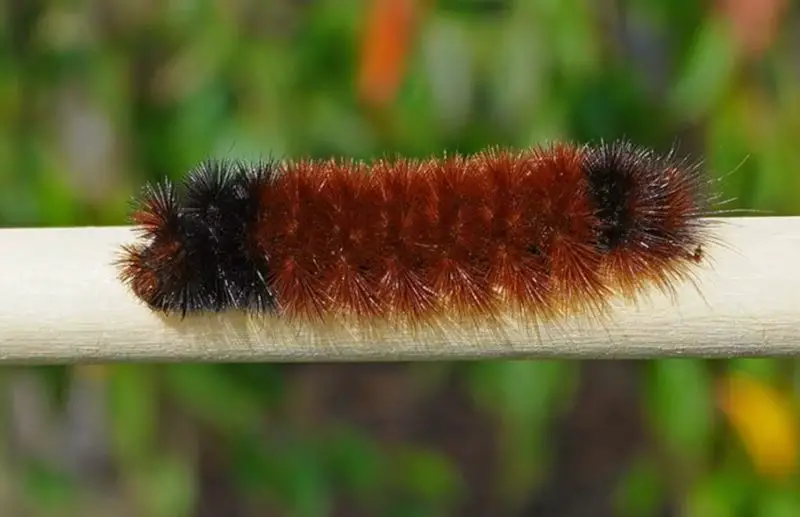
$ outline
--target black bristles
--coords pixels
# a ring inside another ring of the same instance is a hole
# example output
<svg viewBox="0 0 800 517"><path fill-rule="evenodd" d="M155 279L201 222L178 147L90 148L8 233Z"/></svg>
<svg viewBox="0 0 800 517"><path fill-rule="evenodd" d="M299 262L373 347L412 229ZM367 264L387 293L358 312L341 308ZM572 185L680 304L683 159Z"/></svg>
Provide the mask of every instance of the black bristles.
<svg viewBox="0 0 800 517"><path fill-rule="evenodd" d="M661 157L648 149L636 146L628 142L613 142L586 149L583 161L583 167L589 183L589 194L594 206L598 226L596 247L605 254L615 250L637 248L641 250L678 242L691 243L697 239L700 222L696 221L698 213L708 201L707 196L701 187L702 177L697 166L677 159L673 152ZM668 221L675 214L682 214L683 221L677 225ZM680 193L692 193L694 198L681 200L673 198ZM687 203L694 209L674 209L674 203Z"/></svg>
<svg viewBox="0 0 800 517"><path fill-rule="evenodd" d="M641 175L642 164L647 162L649 157L647 151L633 149L627 144L604 144L594 149L587 150L583 165L589 182L589 194L596 208L596 216L599 222L597 242L598 249L605 252L609 251L624 243L633 228L635 221L628 203L634 192L636 176Z"/></svg>
<svg viewBox="0 0 800 517"><path fill-rule="evenodd" d="M184 181L181 196L169 182L146 187L139 210L135 213L134 220L152 240L146 247L127 250L126 264L128 280L134 277L129 272L136 269L140 283L144 277L149 281L145 298L152 307L165 312L179 312L183 314L197 310L218 310L237 309L268 311L275 309L275 297L268 283L269 265L265 256L257 251L252 234L258 215L258 198L265 183L273 180L274 162L263 162L251 167L244 163L220 160L206 160L190 172Z"/></svg>
<svg viewBox="0 0 800 517"><path fill-rule="evenodd" d="M166 179L165 181L145 186L140 198L133 205L134 215L131 220L136 225L136 230L146 239L170 238L177 234L180 224L179 220L178 195L173 183Z"/></svg>

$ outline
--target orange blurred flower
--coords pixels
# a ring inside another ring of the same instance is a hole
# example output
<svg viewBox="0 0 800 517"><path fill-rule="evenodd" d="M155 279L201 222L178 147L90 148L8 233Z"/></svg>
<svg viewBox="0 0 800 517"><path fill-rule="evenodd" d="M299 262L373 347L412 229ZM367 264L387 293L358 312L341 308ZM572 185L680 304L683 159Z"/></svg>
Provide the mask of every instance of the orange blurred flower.
<svg viewBox="0 0 800 517"><path fill-rule="evenodd" d="M418 19L420 5L418 0L371 0L361 50L361 56L358 83L359 95L364 101L373 106L383 106L393 100L401 82L404 72L412 38Z"/></svg>
<svg viewBox="0 0 800 517"><path fill-rule="evenodd" d="M781 18L788 4L787 0L717 0L717 8L732 25L734 36L744 53L749 56L759 56L769 48L777 35Z"/></svg>

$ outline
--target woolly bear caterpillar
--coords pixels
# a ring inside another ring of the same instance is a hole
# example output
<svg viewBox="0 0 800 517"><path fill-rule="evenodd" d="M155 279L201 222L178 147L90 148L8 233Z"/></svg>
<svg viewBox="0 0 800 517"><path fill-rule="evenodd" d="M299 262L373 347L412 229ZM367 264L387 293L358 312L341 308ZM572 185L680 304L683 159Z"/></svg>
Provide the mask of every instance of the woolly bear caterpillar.
<svg viewBox="0 0 800 517"><path fill-rule="evenodd" d="M594 146L562 144L521 150L493 148L472 155L422 159L380 159L369 163L337 159L246 162L207 160L190 172L179 187L168 181L146 187L131 218L140 231L140 242L123 246L119 277L153 310L179 314L236 310L310 320L344 316L362 321L403 319L418 325L435 316L489 318L508 310L529 314L539 319L605 311L613 295L634 300L649 285L668 291L690 278L712 236L705 218L712 197L699 167L622 141Z"/></svg>

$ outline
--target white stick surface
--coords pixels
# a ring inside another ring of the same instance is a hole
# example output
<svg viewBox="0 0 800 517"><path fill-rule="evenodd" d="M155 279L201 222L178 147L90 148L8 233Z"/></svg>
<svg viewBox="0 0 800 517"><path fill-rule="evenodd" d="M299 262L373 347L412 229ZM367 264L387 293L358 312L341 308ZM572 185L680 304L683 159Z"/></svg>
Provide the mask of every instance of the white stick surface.
<svg viewBox="0 0 800 517"><path fill-rule="evenodd" d="M0 230L0 362L21 364L138 361L326 361L483 359L492 357L657 358L680 356L711 357L800 355L800 217L730 218L717 227L725 247L710 246L704 251L713 264L699 271L699 290L690 284L681 287L674 301L657 293L637 306L617 304L610 320L601 324L578 320L536 327L511 319L503 329L451 326L413 332L409 330L290 325L274 317L248 317L236 314L183 318L157 315L136 299L118 279L113 262L120 245L135 239L130 227L102 227Z"/></svg>

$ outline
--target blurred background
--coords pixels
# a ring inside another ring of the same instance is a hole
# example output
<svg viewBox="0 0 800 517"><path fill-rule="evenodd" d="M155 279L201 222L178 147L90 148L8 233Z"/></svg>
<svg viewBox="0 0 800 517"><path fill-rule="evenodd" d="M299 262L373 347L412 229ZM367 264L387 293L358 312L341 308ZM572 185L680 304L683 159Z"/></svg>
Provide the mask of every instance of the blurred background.
<svg viewBox="0 0 800 517"><path fill-rule="evenodd" d="M559 139L586 141L624 137L663 151L672 147L703 162L734 206L779 214L800 214L800 6L788 0L174 0L3 0L0 4L0 226L125 225L129 200L146 180L178 176L204 157L425 155L445 151L471 152L491 144L526 146ZM800 477L797 472L800 362L765 359L726 361L675 360L646 362L502 361L448 364L274 365L121 365L3 369L0 373L0 514L13 516L247 517L251 516L734 517L795 517L800 515Z"/></svg>

